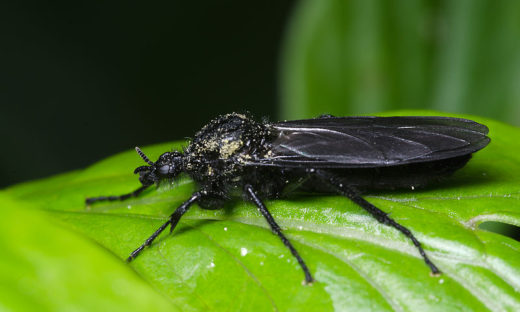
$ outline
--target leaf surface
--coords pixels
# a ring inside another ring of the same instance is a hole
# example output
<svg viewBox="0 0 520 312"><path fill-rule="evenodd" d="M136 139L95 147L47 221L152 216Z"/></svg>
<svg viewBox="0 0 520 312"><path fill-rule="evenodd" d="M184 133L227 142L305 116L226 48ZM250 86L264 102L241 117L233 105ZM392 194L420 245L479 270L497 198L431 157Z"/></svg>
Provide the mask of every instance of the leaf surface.
<svg viewBox="0 0 520 312"><path fill-rule="evenodd" d="M1 252L0 263L0 310L5 311L151 311L178 310L168 300L155 292L133 272L129 270L115 257L78 234L66 230L49 220L48 216L30 205L13 199L0 192L0 248Z"/></svg>
<svg viewBox="0 0 520 312"><path fill-rule="evenodd" d="M474 118L490 127L491 144L476 154L467 166L442 183L423 189L367 194L366 198L412 231L444 274L434 278L410 241L394 229L380 224L344 197L299 194L287 199L268 201L266 205L305 260L317 281L311 286L302 285L303 274L296 260L271 231L255 207L238 199L228 203L221 210L203 210L195 205L183 218L173 233L166 231L129 266L183 311L198 310L302 310L311 311L353 310L401 311L520 310L520 243L508 237L479 229L478 225L485 221L496 221L520 226L520 144L516 138L520 133L520 129L490 120ZM87 169L39 181L18 185L5 191L10 197L37 205L54 218L97 242L123 260L164 222L171 213L197 188L187 177L155 190L148 190L140 197L123 202L99 203L87 209L84 204L85 197L126 193L140 186L132 170L143 163L132 150L101 161ZM152 160L173 147L177 149L182 145L166 143L142 149ZM400 112L399 114L433 114L429 112Z"/></svg>

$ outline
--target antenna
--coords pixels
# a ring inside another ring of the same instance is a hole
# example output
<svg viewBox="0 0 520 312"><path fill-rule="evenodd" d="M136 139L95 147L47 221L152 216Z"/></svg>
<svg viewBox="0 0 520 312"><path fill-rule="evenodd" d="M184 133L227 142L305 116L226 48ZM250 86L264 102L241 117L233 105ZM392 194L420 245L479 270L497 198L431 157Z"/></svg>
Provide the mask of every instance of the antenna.
<svg viewBox="0 0 520 312"><path fill-rule="evenodd" d="M151 161L149 159L141 150L139 147L135 147L136 152L137 152L142 159L147 163L152 166L155 164Z"/></svg>

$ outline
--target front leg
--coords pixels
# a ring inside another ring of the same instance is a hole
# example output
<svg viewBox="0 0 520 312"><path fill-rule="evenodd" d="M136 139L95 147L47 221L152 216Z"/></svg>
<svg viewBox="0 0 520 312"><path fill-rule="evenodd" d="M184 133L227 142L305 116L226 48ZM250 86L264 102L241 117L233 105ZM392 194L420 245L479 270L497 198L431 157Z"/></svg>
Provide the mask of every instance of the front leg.
<svg viewBox="0 0 520 312"><path fill-rule="evenodd" d="M152 185L143 185L137 189L132 192L126 194L114 196L107 196L91 197L86 199L85 202L87 206L95 202L102 201L123 201L132 197L137 197L146 189Z"/></svg>
<svg viewBox="0 0 520 312"><path fill-rule="evenodd" d="M167 221L156 230L144 243L131 253L127 260L128 263L137 257L145 247L150 246L155 239L171 224L170 234L174 229L184 213L186 213L192 204L200 200L205 195L201 192L194 192L192 196L177 208Z"/></svg>
<svg viewBox="0 0 520 312"><path fill-rule="evenodd" d="M297 251L290 242L285 236L282 232L281 229L267 209L263 202L259 199L251 185L245 185L244 189L247 196L249 200L253 202L257 207L260 212L264 217L270 226L272 230L282 241L285 246L290 250L292 254L297 260L305 274L305 281L308 285L314 281L309 270L307 266Z"/></svg>

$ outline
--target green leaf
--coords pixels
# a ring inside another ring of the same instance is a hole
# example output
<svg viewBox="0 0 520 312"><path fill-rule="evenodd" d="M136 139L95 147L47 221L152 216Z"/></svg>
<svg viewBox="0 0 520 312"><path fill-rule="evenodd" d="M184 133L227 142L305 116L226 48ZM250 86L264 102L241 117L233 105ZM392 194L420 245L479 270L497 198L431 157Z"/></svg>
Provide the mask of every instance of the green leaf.
<svg viewBox="0 0 520 312"><path fill-rule="evenodd" d="M408 311L471 310L520 310L520 243L502 235L481 230L477 225L491 220L520 226L520 144L516 138L520 133L520 129L490 120L474 118L490 127L491 144L476 154L467 166L443 183L419 190L367 194L366 198L412 231L424 245L427 252L445 274L434 278L410 241L394 229L380 224L346 198L335 196L298 195L288 199L268 201L267 206L305 260L317 281L310 286L302 285L303 274L298 264L276 236L272 234L263 218L252 205L235 200L219 210L202 210L196 205L186 214L172 234L164 233L129 266L182 310L292 310L321 311L344 310ZM84 206L84 198L91 196L126 193L140 186L131 171L143 163L132 150L102 161L84 170L13 187L5 191L10 197L37 205L52 217L99 243L123 260L164 222L177 206L187 198L196 187L188 178L182 178L171 186L165 185L156 190L146 191L141 197L123 202L97 204L88 209ZM161 144L142 149L153 159L171 148L172 144ZM400 112L408 114L433 114L429 112ZM177 150L180 144L173 144Z"/></svg>
<svg viewBox="0 0 520 312"><path fill-rule="evenodd" d="M1 252L0 263L0 310L5 311L162 311L174 308L167 300L151 290L138 276L126 268L118 259L76 234L49 222L48 217L27 204L16 201L4 194L0 193L0 248Z"/></svg>
<svg viewBox="0 0 520 312"><path fill-rule="evenodd" d="M287 119L310 118L326 113L342 116L405 108L410 109L426 108L452 112L468 113L491 117L519 125L520 79L520 1L435 1L421 0L417 1L329 0L322 1L302 0L296 8L285 37L280 67L282 104L282 117Z"/></svg>

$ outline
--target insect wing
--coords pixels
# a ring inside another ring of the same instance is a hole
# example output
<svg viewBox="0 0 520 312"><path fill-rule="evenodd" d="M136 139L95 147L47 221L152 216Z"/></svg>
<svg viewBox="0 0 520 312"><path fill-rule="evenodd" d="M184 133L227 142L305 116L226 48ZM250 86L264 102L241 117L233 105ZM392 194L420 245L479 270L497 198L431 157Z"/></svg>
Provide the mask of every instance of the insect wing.
<svg viewBox="0 0 520 312"><path fill-rule="evenodd" d="M445 159L474 153L487 145L490 140L487 136L488 128L481 124L466 119L443 117L333 117L303 120L279 122L272 125L278 136L273 140L270 152L264 158L252 160L251 164L291 167L346 168L379 167L389 166Z"/></svg>

